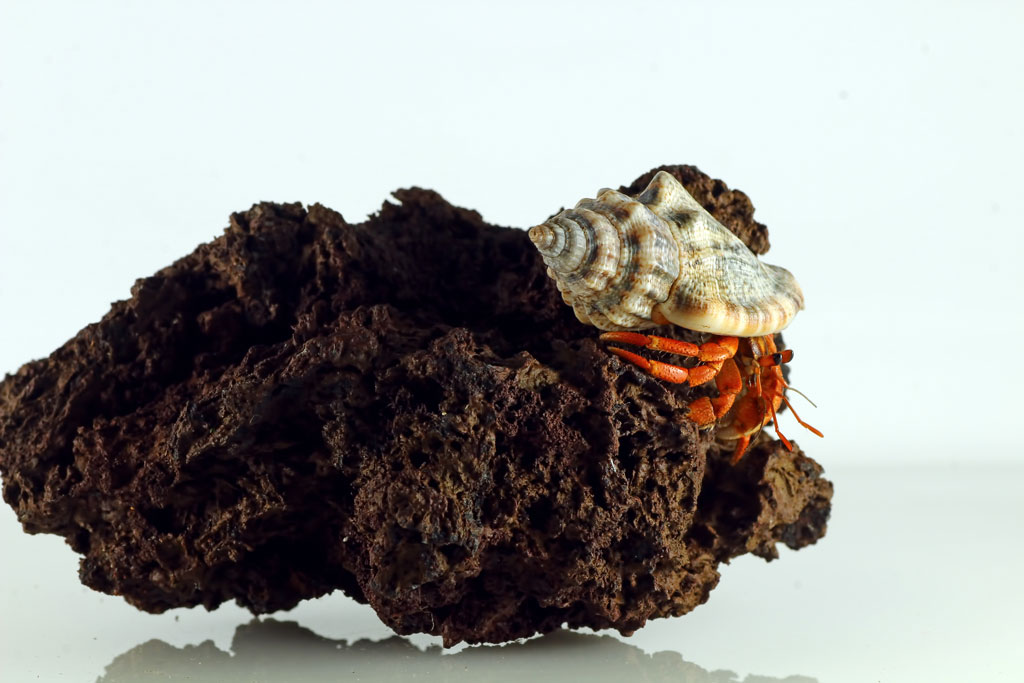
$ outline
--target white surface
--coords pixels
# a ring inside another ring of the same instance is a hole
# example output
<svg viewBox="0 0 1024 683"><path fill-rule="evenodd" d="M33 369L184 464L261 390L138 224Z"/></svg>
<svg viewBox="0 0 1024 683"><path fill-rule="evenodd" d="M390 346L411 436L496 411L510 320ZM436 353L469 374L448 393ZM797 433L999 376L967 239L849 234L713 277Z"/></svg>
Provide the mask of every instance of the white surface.
<svg viewBox="0 0 1024 683"><path fill-rule="evenodd" d="M834 521L825 542L768 566L749 557L728 568L710 603L687 618L653 623L628 642L648 653L676 651L699 667L778 677L797 674L835 681L1022 680L1009 651L1022 639L1020 573L1021 410L1014 349L1022 336L1024 230L1016 206L1024 180L1024 50L1019 36L1024 6L1016 2L716 3L517 3L514 9L486 3L193 3L8 2L0 13L0 373L47 354L129 292L130 284L219 234L229 214L260 200L322 202L357 222L400 186L428 186L496 223L527 226L603 186L616 186L661 163L692 163L750 195L773 238L769 260L795 272L809 302L786 336L795 351L794 379L821 407L801 411L828 436L820 443L788 427L838 482ZM151 618L76 585L74 556L56 538L24 538L7 507L0 511L1 678L92 680L118 655L154 637L178 646L212 637L223 650L246 615L230 609ZM563 640L476 656L410 656L407 676L457 678L462 668L498 678L504 669L542 679L546 666L587 670L608 642ZM298 608L298 620L329 639L382 639L388 635L367 610L335 598ZM367 677L386 670L394 652L370 648L354 658ZM657 677L634 651L611 647L642 676ZM664 654L665 672L683 665Z"/></svg>
<svg viewBox="0 0 1024 683"><path fill-rule="evenodd" d="M1024 466L838 466L830 475L836 484L834 514L825 540L795 553L784 549L780 561L768 563L748 555L722 568L722 580L707 603L683 618L654 620L630 638L563 633L502 647L461 647L442 654L437 637L398 639L368 609L336 594L273 616L276 622L297 622L301 628L275 628L273 623L233 643L236 628L251 621L249 613L229 605L212 612L179 609L160 616L142 614L119 600L78 586L76 556L55 537L28 537L20 532L9 509L0 510L3 596L0 648L2 680L124 681L129 680L279 681L390 680L502 681L666 681L766 683L794 675L787 683L1021 681L1024 673L1017 651L1024 636L1024 596L1019 585L1024 548L1019 541L1023 510ZM213 640L201 650L185 648Z"/></svg>

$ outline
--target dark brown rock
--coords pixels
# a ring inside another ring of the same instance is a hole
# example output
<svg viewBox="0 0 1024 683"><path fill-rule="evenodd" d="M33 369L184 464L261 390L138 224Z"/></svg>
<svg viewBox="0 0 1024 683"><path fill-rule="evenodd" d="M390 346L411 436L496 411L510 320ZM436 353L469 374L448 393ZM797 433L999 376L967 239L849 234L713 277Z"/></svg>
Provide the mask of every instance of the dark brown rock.
<svg viewBox="0 0 1024 683"><path fill-rule="evenodd" d="M709 433L698 433L684 415L692 390L658 383L607 354L561 300L524 231L493 227L428 190L407 189L366 223L351 226L329 208L263 203L233 217L224 235L132 288L132 296L45 359L27 364L0 384L0 461L4 495L27 531L61 534L82 555L81 581L149 611L234 600L256 613L281 610L338 588L373 607L395 631L440 633L446 642L497 642L570 624L632 632L651 618L685 613L706 600L718 579L717 563L747 552L775 558L777 542L801 548L824 535L832 490L818 465L798 451L788 453L765 435L737 467L728 466ZM767 234L745 196L687 166L668 167L698 199L759 253L767 248Z"/></svg>

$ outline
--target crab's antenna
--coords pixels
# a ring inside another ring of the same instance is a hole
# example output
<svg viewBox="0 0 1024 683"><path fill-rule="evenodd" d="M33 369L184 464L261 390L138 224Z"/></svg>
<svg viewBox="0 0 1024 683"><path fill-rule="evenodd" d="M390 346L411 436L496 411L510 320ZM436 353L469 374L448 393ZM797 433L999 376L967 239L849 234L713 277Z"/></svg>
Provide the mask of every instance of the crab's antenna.
<svg viewBox="0 0 1024 683"><path fill-rule="evenodd" d="M787 384L786 388L798 394L814 407L817 408L818 406L805 394L799 390Z"/></svg>

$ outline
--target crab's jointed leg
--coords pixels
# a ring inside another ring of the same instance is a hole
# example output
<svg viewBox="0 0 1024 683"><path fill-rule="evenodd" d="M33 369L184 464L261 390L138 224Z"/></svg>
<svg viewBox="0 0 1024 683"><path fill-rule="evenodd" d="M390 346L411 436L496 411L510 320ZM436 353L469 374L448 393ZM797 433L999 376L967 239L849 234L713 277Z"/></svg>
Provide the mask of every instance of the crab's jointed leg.
<svg viewBox="0 0 1024 683"><path fill-rule="evenodd" d="M784 393L781 398L785 404L789 409L798 423L819 437L823 437L823 433L819 430L801 419Z"/></svg>
<svg viewBox="0 0 1024 683"><path fill-rule="evenodd" d="M719 366L715 375L716 387L718 391L718 396L712 397L703 397L696 399L690 403L688 417L700 427L709 427L717 420L722 418L732 407L743 386L742 377L738 366L735 360L731 358L716 364Z"/></svg>
<svg viewBox="0 0 1024 683"><path fill-rule="evenodd" d="M609 347L609 351L615 355L638 367L657 379L673 383L682 383L687 381L688 372L686 368L653 360L647 359L635 353L616 347Z"/></svg>
<svg viewBox="0 0 1024 683"><path fill-rule="evenodd" d="M635 365L654 377L676 383L689 382L690 386L698 386L715 378L718 397L700 397L690 403L688 417L702 428L711 426L728 412L743 387L742 375L734 358L739 346L738 338L721 336L700 345L668 338L631 332L609 332L601 335L602 340L642 347L699 359L703 364L690 369L647 359L637 354L618 347L609 347L610 352Z"/></svg>
<svg viewBox="0 0 1024 683"><path fill-rule="evenodd" d="M609 351L658 378L677 383L688 381L691 386L697 386L711 380L720 370L722 363L736 354L739 342L737 337L714 337L712 341L699 345L689 342L632 332L620 331L603 333L600 337L602 341L613 342L652 349L678 355L696 358L706 364L689 369L679 366L646 359L636 354L617 347L609 347Z"/></svg>

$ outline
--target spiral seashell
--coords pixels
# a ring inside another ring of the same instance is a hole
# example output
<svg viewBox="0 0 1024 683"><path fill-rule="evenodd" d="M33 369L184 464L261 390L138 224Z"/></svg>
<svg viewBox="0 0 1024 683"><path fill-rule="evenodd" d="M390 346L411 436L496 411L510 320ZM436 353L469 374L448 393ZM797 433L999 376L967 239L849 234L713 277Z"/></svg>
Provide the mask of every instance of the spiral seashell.
<svg viewBox="0 0 1024 683"><path fill-rule="evenodd" d="M761 262L742 241L709 214L670 173L658 172L645 190L633 198L611 189L601 189L595 199L586 199L529 230L529 236L541 254L566 303L572 306L580 321L608 331L639 329L670 323L693 330L722 335L750 337L772 334L785 328L803 305L803 293L788 270Z"/></svg>

